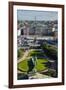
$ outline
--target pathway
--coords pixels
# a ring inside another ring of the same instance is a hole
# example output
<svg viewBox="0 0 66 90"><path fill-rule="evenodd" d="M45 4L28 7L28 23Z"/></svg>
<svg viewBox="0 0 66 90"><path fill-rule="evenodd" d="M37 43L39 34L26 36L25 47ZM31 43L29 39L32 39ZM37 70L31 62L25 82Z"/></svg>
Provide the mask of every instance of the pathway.
<svg viewBox="0 0 66 90"><path fill-rule="evenodd" d="M27 57L30 50L26 50L24 53L23 57L17 61L18 63L26 59L26 57Z"/></svg>

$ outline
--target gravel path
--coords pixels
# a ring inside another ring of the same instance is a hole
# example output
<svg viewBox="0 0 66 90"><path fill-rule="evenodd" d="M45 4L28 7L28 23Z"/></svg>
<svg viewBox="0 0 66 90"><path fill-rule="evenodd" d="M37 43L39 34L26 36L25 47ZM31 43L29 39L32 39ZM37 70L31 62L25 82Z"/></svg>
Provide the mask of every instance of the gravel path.
<svg viewBox="0 0 66 90"><path fill-rule="evenodd" d="M25 60L28 55L28 54L30 51L31 50L26 50L24 53L23 57L16 62L18 63L22 61Z"/></svg>

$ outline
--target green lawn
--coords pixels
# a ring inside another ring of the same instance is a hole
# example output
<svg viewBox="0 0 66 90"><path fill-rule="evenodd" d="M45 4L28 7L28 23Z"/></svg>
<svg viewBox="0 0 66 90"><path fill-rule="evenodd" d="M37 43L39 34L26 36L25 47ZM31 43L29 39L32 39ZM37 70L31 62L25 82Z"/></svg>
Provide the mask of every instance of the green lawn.
<svg viewBox="0 0 66 90"><path fill-rule="evenodd" d="M29 55L32 56L40 56L44 54L45 53L43 53L39 51L34 50L30 52Z"/></svg>
<svg viewBox="0 0 66 90"><path fill-rule="evenodd" d="M23 61L17 64L18 69L22 70L23 71L27 72L29 67L28 66L28 62L27 61L29 60L23 60Z"/></svg>
<svg viewBox="0 0 66 90"><path fill-rule="evenodd" d="M38 58L36 67L37 71L41 71L47 69L47 68L44 63L48 62L48 60L46 59L39 59Z"/></svg>
<svg viewBox="0 0 66 90"><path fill-rule="evenodd" d="M48 62L48 60L44 59L37 59L37 63L35 69L36 67L37 71L39 71L47 69L47 68L44 63ZM25 59L27 60L24 60L18 64L18 69L19 69L26 72L30 69L28 68L32 68L28 66L28 61L30 60Z"/></svg>
<svg viewBox="0 0 66 90"><path fill-rule="evenodd" d="M27 58L25 59L27 60L24 60L19 63L18 62L18 67L17 68L22 71L26 72L31 71L31 68L33 71L34 68L38 69L36 70L39 71L47 69L47 67L45 63L49 61L48 60L44 58L42 59L43 58L39 59L39 57L37 60L36 67L34 67L32 63L32 59L27 59L28 57L39 56L43 56L45 54L43 52L35 50L31 50L29 53Z"/></svg>

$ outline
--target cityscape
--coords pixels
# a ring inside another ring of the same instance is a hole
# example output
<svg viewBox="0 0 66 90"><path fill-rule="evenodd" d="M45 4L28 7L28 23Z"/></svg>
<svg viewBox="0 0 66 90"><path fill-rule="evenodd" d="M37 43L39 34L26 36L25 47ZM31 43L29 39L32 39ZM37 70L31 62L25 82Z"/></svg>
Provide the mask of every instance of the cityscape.
<svg viewBox="0 0 66 90"><path fill-rule="evenodd" d="M47 12L42 11L43 12L38 11L39 12L35 11L30 11L26 10L25 12L21 10L18 10L17 21L17 79L19 80L32 79L36 79L53 78L57 78L58 76L58 54L57 56L58 52L58 25L57 12L51 12L51 13L47 11ZM43 19L42 18L41 20L37 18L37 14L39 18L39 13ZM44 16L40 13L43 13L44 12L44 15L47 15L43 18L42 16ZM26 12L26 15L22 17L23 12L25 14ZM34 16L30 14L31 12L34 13ZM27 15L28 17L28 18L26 17ZM48 17L48 18L45 17L49 16ZM27 18L26 20L24 19ZM28 15L29 13L29 17ZM50 17L51 16L53 17Z"/></svg>

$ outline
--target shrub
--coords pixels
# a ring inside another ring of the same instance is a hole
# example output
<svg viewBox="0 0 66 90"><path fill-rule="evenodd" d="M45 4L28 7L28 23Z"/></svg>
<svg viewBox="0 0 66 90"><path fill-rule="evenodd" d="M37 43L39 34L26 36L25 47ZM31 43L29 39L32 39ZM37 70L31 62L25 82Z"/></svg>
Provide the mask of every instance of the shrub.
<svg viewBox="0 0 66 90"><path fill-rule="evenodd" d="M53 59L57 60L57 48L52 46L53 45L44 44L42 47L45 52L47 56Z"/></svg>

